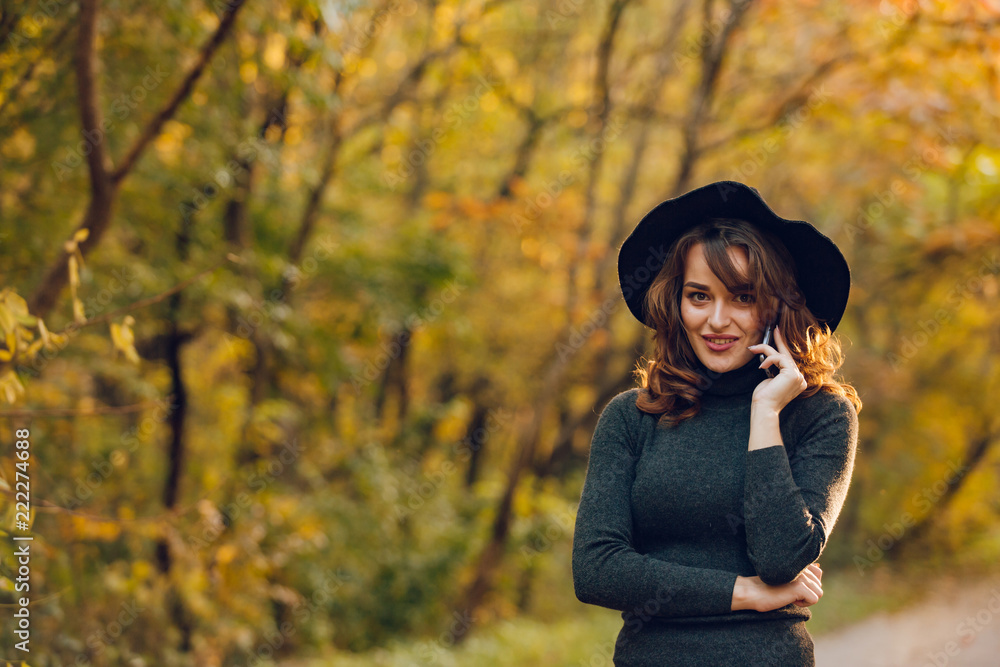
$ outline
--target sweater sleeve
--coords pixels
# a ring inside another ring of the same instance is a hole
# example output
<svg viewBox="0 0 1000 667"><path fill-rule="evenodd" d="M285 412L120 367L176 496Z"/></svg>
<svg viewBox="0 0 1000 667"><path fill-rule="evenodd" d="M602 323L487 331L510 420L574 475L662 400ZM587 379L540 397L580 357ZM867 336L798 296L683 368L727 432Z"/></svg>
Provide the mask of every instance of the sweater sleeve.
<svg viewBox="0 0 1000 667"><path fill-rule="evenodd" d="M637 391L630 390L615 397L602 412L593 436L586 477L577 513L573 545L572 564L575 593L580 601L626 612L666 617L726 614L731 612L736 573L681 565L641 554L633 546L631 495L637 458L636 437L639 430L639 415L634 403Z"/></svg>
<svg viewBox="0 0 1000 667"><path fill-rule="evenodd" d="M790 582L810 564L818 560L845 501L852 474L857 443L858 419L854 406L847 398L826 393L814 395L816 407L806 417L810 422L798 437L790 457L785 446L771 446L747 452L744 503L745 525L748 555L762 581L773 586Z"/></svg>

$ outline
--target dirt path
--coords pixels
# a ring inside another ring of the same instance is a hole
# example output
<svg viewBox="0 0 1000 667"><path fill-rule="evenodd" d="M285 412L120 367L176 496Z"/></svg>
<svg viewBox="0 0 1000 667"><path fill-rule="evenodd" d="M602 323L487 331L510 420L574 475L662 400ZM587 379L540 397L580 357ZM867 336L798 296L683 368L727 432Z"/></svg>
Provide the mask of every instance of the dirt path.
<svg viewBox="0 0 1000 667"><path fill-rule="evenodd" d="M927 598L919 605L893 614L878 613L861 623L815 638L817 667L990 667L1000 667L1000 576L991 579L958 583L947 580L939 582L929 589Z"/></svg>

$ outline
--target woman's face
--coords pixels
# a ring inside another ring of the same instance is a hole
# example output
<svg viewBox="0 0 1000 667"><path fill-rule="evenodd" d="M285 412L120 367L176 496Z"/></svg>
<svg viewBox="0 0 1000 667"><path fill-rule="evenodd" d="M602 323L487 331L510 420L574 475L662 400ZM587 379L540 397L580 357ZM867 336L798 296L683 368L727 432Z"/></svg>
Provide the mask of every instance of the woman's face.
<svg viewBox="0 0 1000 667"><path fill-rule="evenodd" d="M763 337L763 329L757 317L754 295L749 292L735 294L728 292L725 286L711 270L704 256L702 243L698 243L690 249L685 260L685 268L680 307L682 321L691 345L699 360L710 370L721 373L740 368L748 363L756 354L746 349L749 345L760 343ZM741 274L746 275L748 261L746 250L741 247L729 247L728 252L734 265Z"/></svg>

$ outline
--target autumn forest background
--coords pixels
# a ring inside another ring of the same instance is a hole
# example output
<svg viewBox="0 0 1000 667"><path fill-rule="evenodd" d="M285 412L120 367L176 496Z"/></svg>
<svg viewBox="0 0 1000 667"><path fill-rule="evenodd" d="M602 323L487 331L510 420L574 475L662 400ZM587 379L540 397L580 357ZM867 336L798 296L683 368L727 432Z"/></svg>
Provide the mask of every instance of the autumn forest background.
<svg viewBox="0 0 1000 667"><path fill-rule="evenodd" d="M827 596L812 610L814 635L909 600L909 582L957 572L986 573L1000 557L1000 426L995 407L1000 371L1000 4L994 1L646 0L243 1L28 0L2 3L0 17L0 370L0 658L38 665L440 665L608 664L620 613L577 601L569 568L573 525L594 425L608 399L635 384L632 371L652 340L624 308L615 270L618 247L642 214L664 199L714 180L734 179L756 186L781 216L810 220L841 247L854 272L850 304L838 330L847 358L840 372L862 395L859 448L850 495L822 558ZM16 650L15 536L31 535L31 655ZM17 471L30 475L31 526L15 526ZM14 445L29 430L30 468Z"/></svg>

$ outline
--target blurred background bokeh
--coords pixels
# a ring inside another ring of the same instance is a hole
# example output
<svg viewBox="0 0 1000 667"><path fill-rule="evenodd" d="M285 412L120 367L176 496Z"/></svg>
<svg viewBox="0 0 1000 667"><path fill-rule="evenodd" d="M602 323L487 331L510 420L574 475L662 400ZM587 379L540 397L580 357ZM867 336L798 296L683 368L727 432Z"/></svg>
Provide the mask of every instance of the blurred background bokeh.
<svg viewBox="0 0 1000 667"><path fill-rule="evenodd" d="M0 14L0 439L0 643L4 660L29 658L15 648L14 534L31 534L31 665L609 665L620 612L581 604L574 596L570 565L573 525L594 425L608 399L635 384L632 371L652 342L622 303L615 269L618 246L640 217L658 202L714 180L731 179L754 185L783 217L809 220L839 245L854 271L851 300L838 332L846 352L841 374L862 396L859 448L848 500L822 557L825 595L809 624L816 641L877 614L917 606L930 582L982 586L1000 556L1000 422L996 415L1000 334L1000 4L994 0L918 1L724 0L247 1L4 0ZM16 429L30 429L31 526L15 527ZM983 626L966 641L950 615L938 626L960 643L953 666L1000 626ZM857 646L852 664L865 664L874 649Z"/></svg>

